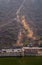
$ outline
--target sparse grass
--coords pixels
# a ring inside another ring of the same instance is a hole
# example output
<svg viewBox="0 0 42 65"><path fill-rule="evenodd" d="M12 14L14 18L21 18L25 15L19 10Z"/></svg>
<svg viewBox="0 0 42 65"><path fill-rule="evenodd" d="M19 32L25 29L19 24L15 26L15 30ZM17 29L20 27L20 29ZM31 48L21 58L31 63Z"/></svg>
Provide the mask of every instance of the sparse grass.
<svg viewBox="0 0 42 65"><path fill-rule="evenodd" d="M42 57L1 57L0 60L0 65L42 65Z"/></svg>

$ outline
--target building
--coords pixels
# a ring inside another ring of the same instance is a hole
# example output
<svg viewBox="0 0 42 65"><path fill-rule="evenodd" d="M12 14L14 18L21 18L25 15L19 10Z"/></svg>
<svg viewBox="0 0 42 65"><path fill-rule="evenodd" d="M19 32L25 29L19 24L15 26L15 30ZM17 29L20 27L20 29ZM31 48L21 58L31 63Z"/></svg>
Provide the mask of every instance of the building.
<svg viewBox="0 0 42 65"><path fill-rule="evenodd" d="M23 47L19 48L9 49L1 49L0 52L0 56L42 56L42 48L38 47Z"/></svg>
<svg viewBox="0 0 42 65"><path fill-rule="evenodd" d="M42 48L36 47L23 47L24 49L24 56L40 56L38 55L42 56ZM40 55L40 53L41 53L41 54Z"/></svg>

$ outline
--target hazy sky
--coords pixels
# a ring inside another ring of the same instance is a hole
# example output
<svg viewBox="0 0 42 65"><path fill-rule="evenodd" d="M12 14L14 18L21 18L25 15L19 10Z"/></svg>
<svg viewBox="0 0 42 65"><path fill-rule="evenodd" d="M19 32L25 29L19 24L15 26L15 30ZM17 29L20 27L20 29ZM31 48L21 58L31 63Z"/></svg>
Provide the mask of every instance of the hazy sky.
<svg viewBox="0 0 42 65"><path fill-rule="evenodd" d="M32 0L32 2L35 2L35 0Z"/></svg>

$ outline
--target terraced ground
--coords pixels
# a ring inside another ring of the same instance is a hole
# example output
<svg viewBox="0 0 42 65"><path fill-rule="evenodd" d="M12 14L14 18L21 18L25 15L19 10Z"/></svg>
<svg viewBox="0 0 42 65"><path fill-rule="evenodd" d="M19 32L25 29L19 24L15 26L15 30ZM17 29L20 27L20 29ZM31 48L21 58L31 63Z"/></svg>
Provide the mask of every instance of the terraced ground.
<svg viewBox="0 0 42 65"><path fill-rule="evenodd" d="M42 57L0 57L0 65L42 65Z"/></svg>

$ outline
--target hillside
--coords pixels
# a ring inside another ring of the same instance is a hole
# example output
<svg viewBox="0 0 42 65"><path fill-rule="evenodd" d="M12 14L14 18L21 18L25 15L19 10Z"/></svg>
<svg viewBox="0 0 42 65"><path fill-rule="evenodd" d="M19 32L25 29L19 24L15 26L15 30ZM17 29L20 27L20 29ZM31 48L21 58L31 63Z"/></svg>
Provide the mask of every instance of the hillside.
<svg viewBox="0 0 42 65"><path fill-rule="evenodd" d="M16 14L16 13L20 6L23 0L0 0L0 48L6 48L4 47L10 48L15 46L13 45L17 42L19 31L20 33L20 29L24 29L25 33L26 32L23 26L24 25L20 25L22 24L17 21L19 20L14 20L14 17L15 19L17 15ZM23 6L20 11L19 14L20 17L25 16L27 24L29 24L30 29L32 29L34 34L32 35L38 36L42 36L42 0L26 0L23 5ZM20 21L21 23L21 20ZM11 23L10 24L10 22L11 22ZM8 23L8 24L7 25L7 23ZM23 32L23 31L22 30L22 32ZM24 37L25 37L25 36L24 35Z"/></svg>

